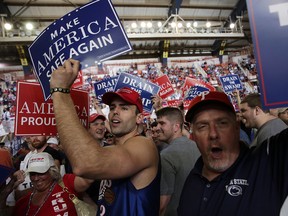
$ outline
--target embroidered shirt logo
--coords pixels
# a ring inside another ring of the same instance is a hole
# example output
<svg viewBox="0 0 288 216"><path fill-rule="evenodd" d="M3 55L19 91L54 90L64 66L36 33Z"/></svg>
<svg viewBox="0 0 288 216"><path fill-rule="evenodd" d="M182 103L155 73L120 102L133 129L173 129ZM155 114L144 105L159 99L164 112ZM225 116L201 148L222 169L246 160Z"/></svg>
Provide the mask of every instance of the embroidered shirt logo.
<svg viewBox="0 0 288 216"><path fill-rule="evenodd" d="M227 184L226 187L226 191L227 191L229 195L234 196L238 196L242 195L243 189L242 187L245 186L249 186L248 181L245 179L231 179L228 186Z"/></svg>

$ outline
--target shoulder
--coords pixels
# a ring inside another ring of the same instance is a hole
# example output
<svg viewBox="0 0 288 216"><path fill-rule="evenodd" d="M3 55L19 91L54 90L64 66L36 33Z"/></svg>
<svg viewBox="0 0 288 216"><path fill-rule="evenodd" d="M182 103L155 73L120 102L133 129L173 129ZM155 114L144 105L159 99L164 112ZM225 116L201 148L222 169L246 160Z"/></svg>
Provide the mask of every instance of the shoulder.
<svg viewBox="0 0 288 216"><path fill-rule="evenodd" d="M189 139L185 136L181 136L181 137L175 139L170 143L173 145L170 145L175 147L173 148L186 149L197 148L197 146L195 142L193 140Z"/></svg>
<svg viewBox="0 0 288 216"><path fill-rule="evenodd" d="M155 145L152 139L146 138L148 137L140 136L135 136L128 139L124 142L123 146L128 147L146 149L151 149L151 150L155 149Z"/></svg>
<svg viewBox="0 0 288 216"><path fill-rule="evenodd" d="M152 140L146 137L142 136L136 136L128 139L123 145L124 148L132 154L139 158L139 159L142 158L142 160L146 160L151 162L154 161L158 160L159 156L158 151L156 146Z"/></svg>
<svg viewBox="0 0 288 216"><path fill-rule="evenodd" d="M25 207L26 208L28 204L28 202L32 192L29 192L29 193L23 196L18 200L17 201L15 207L16 207L15 209L21 210L20 209Z"/></svg>

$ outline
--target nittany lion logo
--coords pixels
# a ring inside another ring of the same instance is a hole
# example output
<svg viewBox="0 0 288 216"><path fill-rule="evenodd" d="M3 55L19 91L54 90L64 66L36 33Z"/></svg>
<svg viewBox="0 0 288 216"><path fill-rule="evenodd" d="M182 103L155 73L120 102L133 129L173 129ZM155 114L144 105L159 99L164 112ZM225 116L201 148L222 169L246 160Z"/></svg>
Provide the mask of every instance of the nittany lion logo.
<svg viewBox="0 0 288 216"><path fill-rule="evenodd" d="M242 188L238 185L232 185L228 186L226 190L227 190L228 193L232 196L237 196L242 195Z"/></svg>
<svg viewBox="0 0 288 216"><path fill-rule="evenodd" d="M229 183L230 184L225 186L226 190L227 191L229 195L234 196L234 197L239 196L243 194L243 187L245 187L249 186L248 181L245 179L231 179Z"/></svg>

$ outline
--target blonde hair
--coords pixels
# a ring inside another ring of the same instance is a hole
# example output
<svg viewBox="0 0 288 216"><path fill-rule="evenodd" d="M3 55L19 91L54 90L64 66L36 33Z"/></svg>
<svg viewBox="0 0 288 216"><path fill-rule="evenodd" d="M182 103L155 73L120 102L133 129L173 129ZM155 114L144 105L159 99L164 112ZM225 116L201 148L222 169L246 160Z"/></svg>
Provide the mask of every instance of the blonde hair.
<svg viewBox="0 0 288 216"><path fill-rule="evenodd" d="M58 167L54 166L52 166L49 168L49 172L52 178L53 179L57 181L59 181L61 179L61 175Z"/></svg>

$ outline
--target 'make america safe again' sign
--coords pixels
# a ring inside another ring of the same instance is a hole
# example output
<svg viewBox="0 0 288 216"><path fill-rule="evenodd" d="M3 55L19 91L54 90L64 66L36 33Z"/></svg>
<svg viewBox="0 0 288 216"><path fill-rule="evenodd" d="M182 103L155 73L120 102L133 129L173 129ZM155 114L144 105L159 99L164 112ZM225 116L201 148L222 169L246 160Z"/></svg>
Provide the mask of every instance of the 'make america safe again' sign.
<svg viewBox="0 0 288 216"><path fill-rule="evenodd" d="M129 51L132 50L131 45L113 6L110 0L95 0L67 14L53 23L40 34L29 48L29 52L34 68L34 72L40 83L44 94L44 99L47 100L50 96L50 81L51 73L60 66L63 65L64 61L70 58L80 60L82 68L90 67L98 63Z"/></svg>

